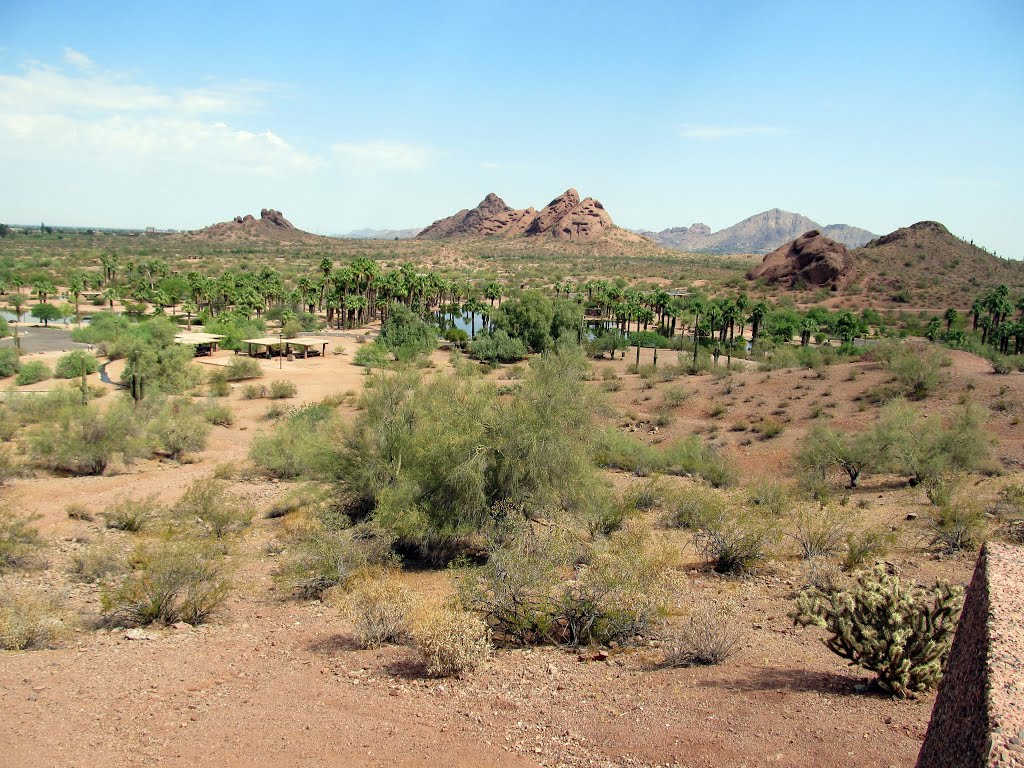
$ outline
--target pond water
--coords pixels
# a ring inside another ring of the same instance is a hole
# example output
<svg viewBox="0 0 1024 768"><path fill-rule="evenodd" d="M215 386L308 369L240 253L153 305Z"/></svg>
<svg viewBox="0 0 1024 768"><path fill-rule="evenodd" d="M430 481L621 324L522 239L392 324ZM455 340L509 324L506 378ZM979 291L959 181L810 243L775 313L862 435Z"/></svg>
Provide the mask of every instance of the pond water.
<svg viewBox="0 0 1024 768"><path fill-rule="evenodd" d="M21 325L33 325L41 322L35 318L26 310L21 317ZM0 316L7 320L9 324L17 322L17 318L16 314L7 310L0 310ZM65 325L63 321L50 321L50 326L61 327ZM81 322L83 326L89 324L89 316L83 314ZM69 318L68 323L68 327L76 327L76 322L74 318Z"/></svg>

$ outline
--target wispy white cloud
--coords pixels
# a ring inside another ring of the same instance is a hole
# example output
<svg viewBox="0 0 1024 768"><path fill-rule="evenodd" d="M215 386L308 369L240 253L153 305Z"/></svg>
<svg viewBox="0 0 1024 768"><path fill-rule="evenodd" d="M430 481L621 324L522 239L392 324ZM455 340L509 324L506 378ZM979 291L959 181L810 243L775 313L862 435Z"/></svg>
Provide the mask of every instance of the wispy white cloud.
<svg viewBox="0 0 1024 768"><path fill-rule="evenodd" d="M69 47L64 47L64 61L68 64L82 70L92 70L95 66L93 61L85 54Z"/></svg>
<svg viewBox="0 0 1024 768"><path fill-rule="evenodd" d="M682 138L705 140L714 140L732 138L763 136L778 136L791 134L795 132L784 127L766 125L730 126L691 124L687 123L682 125L680 134Z"/></svg>
<svg viewBox="0 0 1024 768"><path fill-rule="evenodd" d="M340 142L331 146L331 152L344 163L353 166L392 169L418 169L428 165L434 154L429 148L417 144L376 141L364 142Z"/></svg>
<svg viewBox="0 0 1024 768"><path fill-rule="evenodd" d="M263 84L245 82L234 85L166 88L143 83L123 73L101 70L86 54L66 47L63 60L68 68L29 61L20 74L0 74L0 136L19 142L26 151L50 152L83 150L101 156L105 164L151 159L155 166L172 163L243 172L265 173L277 170L311 170L323 165L324 159L295 147L268 128L245 128L229 125L256 110L269 88Z"/></svg>

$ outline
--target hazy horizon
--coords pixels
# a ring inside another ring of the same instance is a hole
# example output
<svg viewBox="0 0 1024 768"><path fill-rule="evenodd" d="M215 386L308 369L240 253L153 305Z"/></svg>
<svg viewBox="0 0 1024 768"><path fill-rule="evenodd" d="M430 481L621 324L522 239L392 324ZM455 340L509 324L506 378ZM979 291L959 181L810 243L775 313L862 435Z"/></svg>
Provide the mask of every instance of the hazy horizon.
<svg viewBox="0 0 1024 768"><path fill-rule="evenodd" d="M716 231L772 207L799 213L823 225L843 223L882 234L929 218L1003 256L1024 257L1024 235L1016 223L1024 191L1024 54L1017 43L1024 28L1024 10L1014 2L887 4L871 2L837 9L804 2L592 4L567 12L547 3L500 8L469 2L391 4L386 10L309 3L283 14L279 5L247 3L217 9L185 1L173 8L9 2L0 13L0 157L6 182L0 192L0 222L76 226L195 229L268 207L279 209L299 228L324 234L423 227L495 192L513 207L541 206L570 186L601 200L620 227L654 230L703 222Z"/></svg>

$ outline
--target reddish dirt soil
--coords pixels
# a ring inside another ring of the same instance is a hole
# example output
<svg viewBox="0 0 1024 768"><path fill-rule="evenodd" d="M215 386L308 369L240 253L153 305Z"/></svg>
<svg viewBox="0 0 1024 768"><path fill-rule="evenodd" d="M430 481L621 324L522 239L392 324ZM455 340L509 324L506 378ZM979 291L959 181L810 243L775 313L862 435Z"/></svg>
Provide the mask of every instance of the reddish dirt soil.
<svg viewBox="0 0 1024 768"><path fill-rule="evenodd" d="M823 647L818 630L795 630L787 614L802 580L802 565L788 550L752 579L719 578L700 564L681 533L664 533L679 540L685 564L681 608L704 595L730 604L748 631L737 655L718 668L664 669L656 640L642 649L614 650L607 660L585 660L561 649L498 651L483 670L465 679L426 680L411 649L357 650L336 601L305 603L284 599L273 587L274 557L267 548L288 522L262 519L261 513L292 484L250 480L231 484L258 514L230 557L237 570L230 603L212 624L194 629L154 628L131 640L124 630L79 630L61 650L0 653L0 766L214 765L233 766L363 765L542 766L912 766L924 735L935 695L897 702L866 690L869 674L850 669ZM835 410L835 423L845 427L867 425L878 410L860 408L854 397L887 377L868 362L833 367L822 380L805 370L737 373L729 395L713 376L685 377L647 390L635 375L623 375L627 361L595 361L595 368L614 367L624 386L609 396L620 414L611 423L637 425L641 412L666 412L670 422L655 433L643 422L636 434L648 440L670 440L696 429L731 448L746 475L786 477L791 450L810 422L812 403ZM195 479L211 476L217 464L243 465L253 436L269 429L266 400L244 401L236 390L229 398L237 422L213 430L209 446L189 464L145 461L98 478L33 477L14 481L4 495L20 511L41 514L39 526L51 543L49 568L23 578L67 594L86 624L97 617L98 588L70 582L64 572L68 559L86 540L115 539L130 545L132 535L103 529L101 523L68 520L65 507L77 501L98 512L124 493L174 499ZM872 478L850 499L867 522L890 522L900 528L901 545L889 558L904 575L925 582L941 576L965 584L973 568L973 553L940 558L921 547L921 531L905 514L925 508L924 493L892 478ZM997 459L1009 469L1024 461L1024 431L1013 421L1024 403L1024 375L992 376L983 361L955 352L942 391L928 406L946 413L963 395L1007 405L992 415ZM357 337L338 339L347 354L290 363L264 362L264 383L281 377L297 382L303 403L361 387L363 372L349 363ZM785 403L789 420L780 436L770 441L727 429L734 422L752 423ZM404 580L423 599L437 601L451 590L447 572L406 572ZM980 479L973 493L987 502L1010 477ZM670 386L693 390L680 406L660 407ZM728 403L725 415L711 420L707 410L719 400ZM619 488L640 480L616 472L609 475ZM223 364L230 352L195 364ZM433 361L442 369L448 357L439 351Z"/></svg>

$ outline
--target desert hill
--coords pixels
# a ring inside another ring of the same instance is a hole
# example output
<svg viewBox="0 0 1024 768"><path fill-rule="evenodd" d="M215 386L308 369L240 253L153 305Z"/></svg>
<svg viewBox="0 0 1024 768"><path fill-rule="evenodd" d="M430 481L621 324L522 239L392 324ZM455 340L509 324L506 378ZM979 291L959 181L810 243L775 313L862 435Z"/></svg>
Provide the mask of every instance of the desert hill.
<svg viewBox="0 0 1024 768"><path fill-rule="evenodd" d="M339 234L334 236L343 239L393 240L409 239L414 237L422 230L418 227L409 229L382 229L364 228Z"/></svg>
<svg viewBox="0 0 1024 768"><path fill-rule="evenodd" d="M816 230L809 231L776 249L747 274L747 278L785 287L827 287L862 294L871 299L940 309L944 307L966 308L980 294L1003 283L1015 290L1024 289L1024 262L1001 259L955 236L939 222L923 221L871 240L864 246L851 250Z"/></svg>
<svg viewBox="0 0 1024 768"><path fill-rule="evenodd" d="M767 253L812 230L816 230L826 237L849 247L860 247L876 236L869 231L843 224L834 224L823 226L802 215L775 208L755 215L727 228L714 232L705 224L696 223L688 227L674 227L657 232L646 232L642 233L662 245L675 249L698 253Z"/></svg>
<svg viewBox="0 0 1024 768"><path fill-rule="evenodd" d="M200 230L185 233L185 237L192 239L202 239L214 241L250 240L271 240L285 242L309 242L322 240L326 238L296 228L279 210L262 208L259 219L250 214L235 216L233 220L217 223Z"/></svg>
<svg viewBox="0 0 1024 768"><path fill-rule="evenodd" d="M524 209L513 209L494 193L489 193L474 209L463 209L448 217L436 221L415 236L422 240L474 237L548 237L559 240L580 241L594 240L612 234L619 239L638 240L640 236L617 227L599 200L589 197L581 200L577 190L570 188L550 202L539 211L531 207Z"/></svg>
<svg viewBox="0 0 1024 768"><path fill-rule="evenodd" d="M1017 291L1024 289L1024 262L1000 258L954 235L943 224L933 221L922 221L875 239L851 252L857 273L856 282L867 291L895 296L902 299L902 294L908 294L916 304L939 307L946 306L967 307L977 295L998 285L1005 284Z"/></svg>

